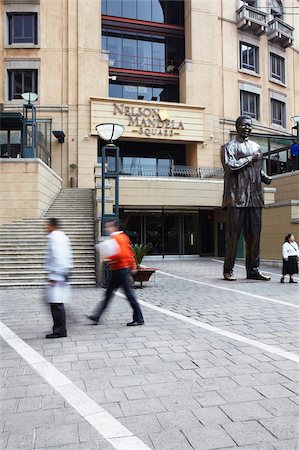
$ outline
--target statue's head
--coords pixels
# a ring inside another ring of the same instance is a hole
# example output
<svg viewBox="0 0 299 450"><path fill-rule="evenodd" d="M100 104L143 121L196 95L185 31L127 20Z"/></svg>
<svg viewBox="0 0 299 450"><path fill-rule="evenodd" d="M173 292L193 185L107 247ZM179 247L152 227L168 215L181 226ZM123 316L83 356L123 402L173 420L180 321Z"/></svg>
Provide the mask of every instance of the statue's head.
<svg viewBox="0 0 299 450"><path fill-rule="evenodd" d="M239 137L243 138L244 139L248 138L252 130L252 119L250 116L246 115L242 115L241 117L240 115L236 121L236 129Z"/></svg>

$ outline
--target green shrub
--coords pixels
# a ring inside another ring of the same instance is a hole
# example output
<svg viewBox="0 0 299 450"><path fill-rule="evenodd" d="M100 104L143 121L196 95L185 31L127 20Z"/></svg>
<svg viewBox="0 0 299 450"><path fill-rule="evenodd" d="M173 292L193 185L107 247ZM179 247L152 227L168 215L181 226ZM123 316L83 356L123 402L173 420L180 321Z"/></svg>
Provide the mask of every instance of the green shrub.
<svg viewBox="0 0 299 450"><path fill-rule="evenodd" d="M152 249L152 244L150 243L148 244L132 244L132 249L134 253L136 263L138 268L139 268L144 256L146 256Z"/></svg>

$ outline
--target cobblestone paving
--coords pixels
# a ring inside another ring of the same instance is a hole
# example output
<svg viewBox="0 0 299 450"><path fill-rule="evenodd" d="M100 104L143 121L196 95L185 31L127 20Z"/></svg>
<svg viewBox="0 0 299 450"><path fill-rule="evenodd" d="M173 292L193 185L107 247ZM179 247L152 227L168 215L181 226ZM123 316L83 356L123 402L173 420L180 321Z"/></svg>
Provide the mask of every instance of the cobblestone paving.
<svg viewBox="0 0 299 450"><path fill-rule="evenodd" d="M298 364L260 349L193 326L182 321L144 307L146 326L132 329L124 326L131 317L130 309L123 298L117 296L108 312L97 327L90 325L82 314L90 312L103 293L101 289L75 289L73 293L73 303L69 313L68 338L59 340L44 340L45 334L50 331L51 319L48 309L41 301L41 290L0 290L1 321L17 334L153 450L185 450L232 449L279 450L298 449L299 377ZM279 270L268 268L274 275L271 282L264 283L244 280L244 269L236 267L237 283L225 283L221 278L221 263L203 258L197 261L156 261L149 264L171 274L216 285L211 287L196 284L157 273L153 282L136 291L140 299L209 324L298 354L298 309L232 292L219 290L217 285L295 304L299 304L298 285L279 284ZM0 387L1 413L0 425L2 433L0 449L112 450L111 446L71 407L9 346L3 341L1 346Z"/></svg>

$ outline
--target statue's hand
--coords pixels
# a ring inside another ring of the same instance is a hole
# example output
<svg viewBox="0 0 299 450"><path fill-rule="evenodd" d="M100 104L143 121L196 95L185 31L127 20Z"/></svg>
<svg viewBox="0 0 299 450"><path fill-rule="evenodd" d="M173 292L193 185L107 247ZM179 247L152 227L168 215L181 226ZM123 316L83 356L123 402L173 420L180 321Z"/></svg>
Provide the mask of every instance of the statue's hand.
<svg viewBox="0 0 299 450"><path fill-rule="evenodd" d="M252 158L252 161L257 161L262 159L262 154L260 153L255 153Z"/></svg>
<svg viewBox="0 0 299 450"><path fill-rule="evenodd" d="M268 185L272 182L272 177L270 177L263 171L261 171L261 181Z"/></svg>

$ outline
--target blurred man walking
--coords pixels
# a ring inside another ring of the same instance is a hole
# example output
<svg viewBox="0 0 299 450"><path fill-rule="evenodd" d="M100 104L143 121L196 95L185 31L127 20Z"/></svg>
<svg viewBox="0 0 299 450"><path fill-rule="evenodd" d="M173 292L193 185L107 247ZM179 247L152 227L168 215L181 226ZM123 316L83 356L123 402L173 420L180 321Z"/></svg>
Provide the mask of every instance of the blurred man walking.
<svg viewBox="0 0 299 450"><path fill-rule="evenodd" d="M46 335L46 338L62 338L67 336L65 312L64 303L63 303L67 290L68 286L67 282L69 277L70 272L73 266L73 258L71 244L70 240L63 231L59 230L59 221L55 218L48 219L47 227L48 235L45 262L45 267L48 273L48 301L50 304L53 321L53 332Z"/></svg>
<svg viewBox="0 0 299 450"><path fill-rule="evenodd" d="M139 326L144 324L144 321L141 309L137 301L133 290L131 286L130 272L135 271L137 268L129 237L122 231L119 230L119 224L117 220L107 222L106 229L110 235L110 239L108 241L104 241L102 248L102 255L109 260L112 276L110 281L103 301L99 303L92 315L86 316L96 324L97 324L102 314L109 304L115 291L120 287L124 290L126 296L133 310L133 321L128 323L127 326Z"/></svg>

